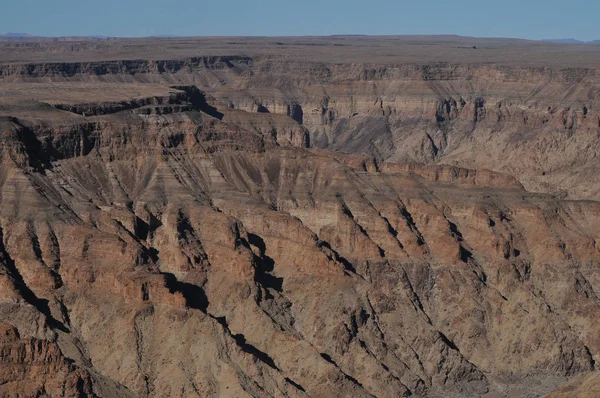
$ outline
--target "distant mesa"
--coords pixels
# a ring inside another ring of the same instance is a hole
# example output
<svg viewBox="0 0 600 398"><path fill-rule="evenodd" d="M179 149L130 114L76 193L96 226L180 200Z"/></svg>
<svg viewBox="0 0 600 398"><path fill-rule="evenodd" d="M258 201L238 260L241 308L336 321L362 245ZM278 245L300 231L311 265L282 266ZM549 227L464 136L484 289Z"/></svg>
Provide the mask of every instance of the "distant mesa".
<svg viewBox="0 0 600 398"><path fill-rule="evenodd" d="M0 34L0 39L29 39L33 38L48 39L55 39L74 38L97 39L112 39L117 38L116 36L98 35L69 36L42 36L34 35L27 33L14 33L10 32L8 33ZM167 34L160 34L162 35L157 35L147 36L150 38L177 38L182 36Z"/></svg>
<svg viewBox="0 0 600 398"><path fill-rule="evenodd" d="M14 33L8 32L10 33L0 34L0 37L7 38L20 38L31 37L33 36L27 33Z"/></svg>
<svg viewBox="0 0 600 398"><path fill-rule="evenodd" d="M568 39L545 39L541 41L551 43L568 44L600 44L600 40L587 41L583 41L571 38L566 38Z"/></svg>
<svg viewBox="0 0 600 398"><path fill-rule="evenodd" d="M88 35L76 35L54 36L49 36L15 32L9 32L7 33L0 34L0 39L71 39L75 38L84 39L91 39L96 40L109 39L126 38L125 37L106 35L96 35L92 34ZM572 38L559 38L557 39L542 39L540 42L562 44L600 44L600 39L588 41L585 41ZM446 40L450 38L467 38L462 36L452 35L432 35L428 36L416 35L410 35L403 38L411 38L415 39L420 38L436 38L440 40ZM373 37L373 36L361 34L334 34L334 35L327 36L331 38L364 38ZM149 38L166 39L169 38L182 38L187 36L171 34L155 34L144 37ZM476 46L471 46L467 47L458 47L461 48L469 48L476 49ZM191 37L201 37L199 36L188 36Z"/></svg>

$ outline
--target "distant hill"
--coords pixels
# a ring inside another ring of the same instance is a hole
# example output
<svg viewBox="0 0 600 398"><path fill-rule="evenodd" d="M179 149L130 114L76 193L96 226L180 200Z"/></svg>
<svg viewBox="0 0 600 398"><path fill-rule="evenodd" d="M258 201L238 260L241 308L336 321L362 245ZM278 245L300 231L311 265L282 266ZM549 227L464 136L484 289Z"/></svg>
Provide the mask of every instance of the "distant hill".
<svg viewBox="0 0 600 398"><path fill-rule="evenodd" d="M76 39L74 38L83 39L113 39L118 38L114 36L98 35L70 36L41 36L33 35L26 33L16 33L8 32L10 33L0 34L0 39L64 39ZM166 35L155 35L149 37L158 38L176 38L182 36L165 34Z"/></svg>
<svg viewBox="0 0 600 398"><path fill-rule="evenodd" d="M20 38L31 37L33 36L27 33L9 33L11 32L4 34L0 34L0 37L7 38Z"/></svg>
<svg viewBox="0 0 600 398"><path fill-rule="evenodd" d="M0 39L71 39L75 38L86 39L116 39L116 36L94 35L72 36L40 36L27 33L9 32L8 33L0 34ZM600 44L600 40L584 41L572 38L561 38L557 39L542 39L541 42L563 44L591 44L598 45ZM439 35L437 36L409 36L407 37L420 38L418 37L436 38L440 40L445 40L459 38L461 36L451 35ZM164 34L156 35L149 36L149 38L178 38L183 37L178 35ZM370 37L367 35L359 35L361 34L352 35L346 34L348 35L331 35L331 37Z"/></svg>
<svg viewBox="0 0 600 398"><path fill-rule="evenodd" d="M541 41L546 42L553 43L568 44L600 44L600 40L587 41L583 41L571 38L567 38L565 39L545 39Z"/></svg>

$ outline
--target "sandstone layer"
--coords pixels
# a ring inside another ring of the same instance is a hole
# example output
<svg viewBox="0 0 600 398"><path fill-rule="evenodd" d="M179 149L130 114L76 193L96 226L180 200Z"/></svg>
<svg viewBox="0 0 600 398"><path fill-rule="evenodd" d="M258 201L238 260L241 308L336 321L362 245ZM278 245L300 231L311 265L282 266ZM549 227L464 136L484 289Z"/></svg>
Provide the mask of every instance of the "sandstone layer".
<svg viewBox="0 0 600 398"><path fill-rule="evenodd" d="M167 60L0 64L0 163L0 395L26 397L346 397L473 397L517 391L528 396L597 395L597 362L600 358L600 301L596 293L600 287L600 211L597 154L599 128L597 71L592 69L536 67L519 65L338 63L235 55Z"/></svg>

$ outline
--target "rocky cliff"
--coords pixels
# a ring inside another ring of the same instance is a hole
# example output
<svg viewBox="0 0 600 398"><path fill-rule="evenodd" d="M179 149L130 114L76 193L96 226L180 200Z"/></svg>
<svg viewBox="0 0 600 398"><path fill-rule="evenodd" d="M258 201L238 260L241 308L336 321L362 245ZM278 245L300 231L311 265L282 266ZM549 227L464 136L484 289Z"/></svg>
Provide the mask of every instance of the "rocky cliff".
<svg viewBox="0 0 600 398"><path fill-rule="evenodd" d="M380 160L456 165L463 168L487 169L513 175L529 190L567 195L573 199L593 199L599 196L600 186L597 176L598 136L600 129L598 70L588 68L561 68L435 63L421 65L407 64L333 64L303 61L287 61L264 56L255 58L232 56L228 57L200 57L176 61L137 61L0 65L0 75L7 81L159 83L196 85L225 107L253 113L267 113L288 116L308 131L311 147L376 156Z"/></svg>
<svg viewBox="0 0 600 398"><path fill-rule="evenodd" d="M0 395L27 397L115 396L134 397L398 397L478 397L489 393L540 396L571 379L555 396L579 389L593 394L600 351L599 251L600 213L594 160L598 145L597 82L594 70L436 64L416 65L328 64L280 60L218 57L166 63L150 61L89 64L3 65L4 82L53 87L57 84L165 84L170 94L113 101L62 101L56 92L52 101L13 99L0 105L0 320Z"/></svg>

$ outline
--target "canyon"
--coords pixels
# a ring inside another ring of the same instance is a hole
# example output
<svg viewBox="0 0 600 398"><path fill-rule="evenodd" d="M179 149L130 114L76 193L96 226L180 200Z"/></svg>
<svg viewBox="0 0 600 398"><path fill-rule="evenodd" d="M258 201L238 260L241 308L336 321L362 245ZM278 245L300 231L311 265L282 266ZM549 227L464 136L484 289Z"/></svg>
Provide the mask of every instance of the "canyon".
<svg viewBox="0 0 600 398"><path fill-rule="evenodd" d="M212 38L0 41L0 363L0 397L419 397L598 396L600 252L596 242L600 237L600 73L600 47L509 40L448 37L388 37L337 36L320 38Z"/></svg>

